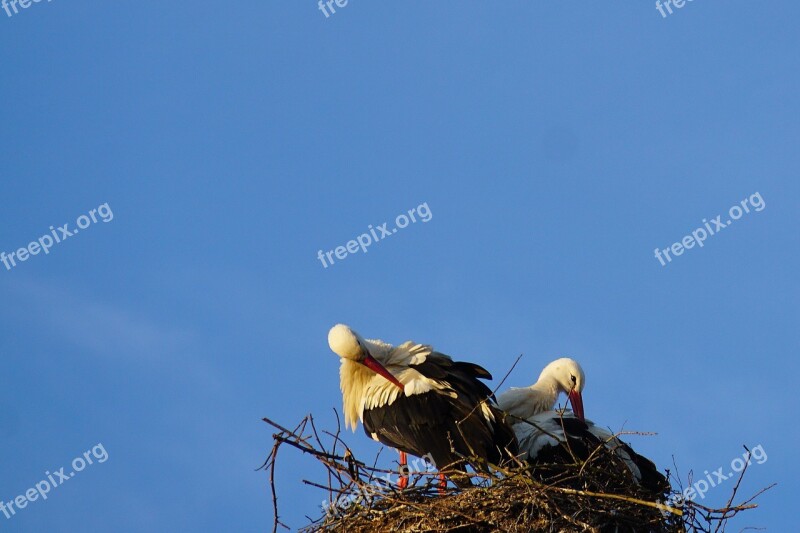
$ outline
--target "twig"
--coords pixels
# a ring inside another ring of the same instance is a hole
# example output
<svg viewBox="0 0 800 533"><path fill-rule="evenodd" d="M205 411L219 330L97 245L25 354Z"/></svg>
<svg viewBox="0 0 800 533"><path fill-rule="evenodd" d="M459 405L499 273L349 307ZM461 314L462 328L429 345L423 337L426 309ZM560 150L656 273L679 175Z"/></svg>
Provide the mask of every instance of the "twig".
<svg viewBox="0 0 800 533"><path fill-rule="evenodd" d="M620 500L669 512L677 516L682 516L684 511L661 503L647 501L622 495L614 494L599 493L590 491L585 491L567 488L550 486L550 489L569 494L573 494L582 496Z"/></svg>

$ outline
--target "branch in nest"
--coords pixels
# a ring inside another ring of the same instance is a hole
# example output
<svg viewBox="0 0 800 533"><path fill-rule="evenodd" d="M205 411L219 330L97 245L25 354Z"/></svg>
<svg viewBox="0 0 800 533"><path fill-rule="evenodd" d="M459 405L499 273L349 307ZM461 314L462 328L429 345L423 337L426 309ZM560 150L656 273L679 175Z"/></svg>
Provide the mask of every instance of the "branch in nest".
<svg viewBox="0 0 800 533"><path fill-rule="evenodd" d="M720 509L712 509L690 501L677 504L649 501L629 476L610 476L605 463L614 454L603 445L591 452L587 460L565 465L553 465L559 468L558 476L545 482L537 478L537 471L550 465L531 465L522 462L506 467L492 466L490 471L468 473L476 482L472 488L440 487L434 472L424 471L412 472L409 487L400 492L392 478L398 472L377 467L378 456L371 465L356 459L338 432L317 431L313 418L309 414L292 431L264 417L265 422L275 429L273 446L262 468L268 470L274 516L273 533L281 527L288 528L279 518L277 493L275 489L274 472L279 448L285 444L316 459L325 469L326 482L303 480L306 485L326 491L329 499L321 517L313 520L303 531L352 531L357 533L376 531L425 530L516 531L549 530L573 531L640 530L669 533L688 530L716 533L723 531L727 522L739 513L756 507L752 502L763 490L741 503L733 504L746 468L741 473L726 506ZM465 458L465 462L479 464L476 458Z"/></svg>

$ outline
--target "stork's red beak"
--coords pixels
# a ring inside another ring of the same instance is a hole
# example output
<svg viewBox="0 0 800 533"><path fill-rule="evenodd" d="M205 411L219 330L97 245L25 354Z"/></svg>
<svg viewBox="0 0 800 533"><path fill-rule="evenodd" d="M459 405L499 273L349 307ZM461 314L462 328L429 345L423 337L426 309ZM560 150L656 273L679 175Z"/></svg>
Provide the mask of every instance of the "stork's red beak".
<svg viewBox="0 0 800 533"><path fill-rule="evenodd" d="M404 390L403 384L396 379L394 375L389 372L383 365L370 355L367 355L362 364L374 372L382 376L402 390Z"/></svg>
<svg viewBox="0 0 800 533"><path fill-rule="evenodd" d="M568 395L570 403L575 414L580 420L585 420L584 414L584 410L581 391L574 389Z"/></svg>

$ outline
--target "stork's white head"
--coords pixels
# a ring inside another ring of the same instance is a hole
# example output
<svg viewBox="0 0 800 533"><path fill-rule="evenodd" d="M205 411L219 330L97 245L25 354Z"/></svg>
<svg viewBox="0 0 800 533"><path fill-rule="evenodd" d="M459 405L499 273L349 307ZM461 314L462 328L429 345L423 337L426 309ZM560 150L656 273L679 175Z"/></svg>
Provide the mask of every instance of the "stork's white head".
<svg viewBox="0 0 800 533"><path fill-rule="evenodd" d="M577 362L569 358L561 358L552 362L545 367L539 377L540 382L551 380L556 382L559 392L567 393L574 412L580 419L584 419L584 412L582 398L582 393L585 382L585 376L582 368Z"/></svg>
<svg viewBox="0 0 800 533"><path fill-rule="evenodd" d="M368 352L360 335L344 324L338 324L330 329L328 336L328 340L331 350L342 358L351 360L355 362L362 362L368 354Z"/></svg>
<svg viewBox="0 0 800 533"><path fill-rule="evenodd" d="M331 350L343 359L355 362L361 364L390 381L401 389L405 388L379 361L374 358L369 349L371 345L370 341L365 340L353 330L347 326L342 324L337 324L329 330L328 340Z"/></svg>

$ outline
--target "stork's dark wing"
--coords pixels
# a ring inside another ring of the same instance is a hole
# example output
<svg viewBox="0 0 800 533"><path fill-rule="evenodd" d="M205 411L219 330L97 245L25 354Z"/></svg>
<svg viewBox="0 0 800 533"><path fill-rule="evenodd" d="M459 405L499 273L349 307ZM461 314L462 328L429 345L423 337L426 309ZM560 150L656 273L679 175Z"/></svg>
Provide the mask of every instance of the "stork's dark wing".
<svg viewBox="0 0 800 533"><path fill-rule="evenodd" d="M431 352L422 363L409 365L427 378L448 382L454 389L468 394L476 399L476 401L488 398L494 399L491 389L479 379L491 380L492 376L486 369L473 363L454 361L447 355L436 352Z"/></svg>
<svg viewBox="0 0 800 533"><path fill-rule="evenodd" d="M646 490L654 495L660 496L670 491L671 487L666 477L662 474L651 460L635 452L627 443L617 440L617 442L620 446L621 450L629 456L631 461L635 464L639 471L640 475L638 479L639 484Z"/></svg>
<svg viewBox="0 0 800 533"><path fill-rule="evenodd" d="M475 459L474 467L487 463L500 464L510 455L517 454L517 443L513 432L504 420L504 414L486 399L493 397L491 391L479 378L490 379L491 375L482 367L469 363L455 362L447 356L434 352L427 356L423 362L411 366L424 376L448 385L445 390L434 390L409 396L401 395L389 405L364 410L363 420L365 431L370 436L375 436L380 442L419 457L429 454L439 469L457 462L463 457ZM482 405L485 401L494 418L485 416Z"/></svg>
<svg viewBox="0 0 800 533"><path fill-rule="evenodd" d="M559 465L568 465L592 459L593 464L602 470L612 484L631 479L631 474L638 485L652 497L660 497L670 490L670 486L665 476L660 473L653 462L637 453L628 445L609 432L589 422L584 422L570 415L561 416L555 415L546 420L539 416L538 422L542 423L539 435L551 442L539 447L531 461L535 466L534 473L546 481L558 480L565 472L571 476L573 471L563 469ZM532 442L521 438L521 446L526 449ZM551 439L547 439L546 435L557 437L561 442L557 443Z"/></svg>

